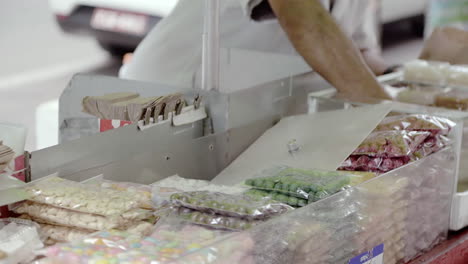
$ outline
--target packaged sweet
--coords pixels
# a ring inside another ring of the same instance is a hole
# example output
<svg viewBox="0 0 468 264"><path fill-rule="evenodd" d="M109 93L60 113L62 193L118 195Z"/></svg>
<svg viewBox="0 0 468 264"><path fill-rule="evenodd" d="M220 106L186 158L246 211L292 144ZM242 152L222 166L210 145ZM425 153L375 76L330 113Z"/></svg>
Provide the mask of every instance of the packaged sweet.
<svg viewBox="0 0 468 264"><path fill-rule="evenodd" d="M0 219L0 250L3 254L2 258L0 258L0 263L26 263L32 261L34 257L34 251L40 249L44 246L41 240L41 237L39 233L39 226L33 222L23 219L9 218Z"/></svg>
<svg viewBox="0 0 468 264"><path fill-rule="evenodd" d="M181 219L191 222L191 223L209 227L212 228L223 229L233 231L240 231L248 229L252 227L257 224L264 222L260 220L251 220L234 217L202 212L187 208L183 207L173 207L172 209L173 215Z"/></svg>
<svg viewBox="0 0 468 264"><path fill-rule="evenodd" d="M153 202L157 207L166 206L169 204L170 196L175 193L186 192L201 191L216 192L228 194L240 194L248 190L243 186L229 186L217 185L212 183L208 181L202 180L186 179L176 175L164 179L153 184L152 183L152 188Z"/></svg>
<svg viewBox="0 0 468 264"><path fill-rule="evenodd" d="M54 243L61 242L68 242L76 240L82 239L94 232L89 230L74 228L67 227L63 226L52 225L46 224L40 224L40 228L41 234L56 242Z"/></svg>
<svg viewBox="0 0 468 264"><path fill-rule="evenodd" d="M246 194L254 197L260 198L264 198L268 197L276 201L295 207L301 207L305 206L309 204L309 201L306 199L300 198L293 196L287 195L283 193L278 192L261 190L256 189L252 189L248 191L247 190Z"/></svg>
<svg viewBox="0 0 468 264"><path fill-rule="evenodd" d="M438 62L427 61L421 60L415 60L410 62L409 62L404 65L404 79L407 81L436 84L440 85L444 85L446 80L446 73L450 66L450 63Z"/></svg>
<svg viewBox="0 0 468 264"><path fill-rule="evenodd" d="M435 106L440 107L451 109L460 110L464 110L462 111L468 110L468 92L456 91L452 91L447 93L441 94L435 97Z"/></svg>
<svg viewBox="0 0 468 264"><path fill-rule="evenodd" d="M278 192L286 195L308 200L311 203L331 195L349 186L351 181L352 175L341 172L328 172L316 170L304 170L286 167L281 167L275 170L264 171L262 174L272 176L260 177L247 180L245 184L256 189Z"/></svg>
<svg viewBox="0 0 468 264"><path fill-rule="evenodd" d="M421 88L417 88L409 87L398 92L396 99L397 101L406 103L422 105L426 105L429 106L434 104L436 97L444 91L440 88L435 89L427 87Z"/></svg>
<svg viewBox="0 0 468 264"><path fill-rule="evenodd" d="M108 217L94 214L91 214L74 211L39 203L29 201L25 201L16 206L13 211L18 214L26 214L31 217L36 221L43 223L93 230L102 230L118 228L129 224L130 222L135 221L143 220L151 216L151 212L136 210L126 212L120 216L116 215Z"/></svg>
<svg viewBox="0 0 468 264"><path fill-rule="evenodd" d="M223 193L202 191L198 192L192 192L178 193L171 195L171 201L174 205L188 208L203 212L241 218L258 220L265 219L285 213L293 209L292 207L277 202L267 198L263 199L258 199L244 194L238 195L231 195Z"/></svg>
<svg viewBox="0 0 468 264"><path fill-rule="evenodd" d="M179 223L177 221L169 223L159 224L154 231L149 236L143 237L133 234L114 230L96 233L84 239L65 244L58 244L44 250L43 254L46 258L43 263L146 263L174 263L178 258L200 249L226 234L224 231L212 230L198 226Z"/></svg>
<svg viewBox="0 0 468 264"><path fill-rule="evenodd" d="M138 207L145 209L152 209L153 207L151 196L152 196L151 191L151 186L147 185L140 184L127 182L119 182L103 179L102 177L98 177L82 183L89 185L93 185L98 186L102 188L114 190L119 191L125 191L131 193L133 197L135 197L138 201Z"/></svg>
<svg viewBox="0 0 468 264"><path fill-rule="evenodd" d="M431 132L431 135L448 135L450 131L456 124L452 121L446 118L439 117L427 115L404 115L400 116L394 116L385 118L377 127L374 131L390 131L394 130L415 131L420 131Z"/></svg>
<svg viewBox="0 0 468 264"><path fill-rule="evenodd" d="M56 177L50 177L43 180L30 184L24 188L31 196L30 200L37 202L80 212L108 216L119 215L138 206L138 199L130 193L102 188L71 181Z"/></svg>
<svg viewBox="0 0 468 264"><path fill-rule="evenodd" d="M368 171L382 173L388 172L395 169L403 166L409 163L411 160L410 156L390 158L380 157L371 157L363 155L362 156L352 155L341 164L340 170L361 171Z"/></svg>
<svg viewBox="0 0 468 264"><path fill-rule="evenodd" d="M353 155L364 155L374 157L386 157L393 158L410 156L431 134L430 132L408 131L383 131L381 132L374 132L366 138L352 154Z"/></svg>
<svg viewBox="0 0 468 264"><path fill-rule="evenodd" d="M464 65L451 65L446 71L446 83L447 85L458 86L468 86L468 66Z"/></svg>

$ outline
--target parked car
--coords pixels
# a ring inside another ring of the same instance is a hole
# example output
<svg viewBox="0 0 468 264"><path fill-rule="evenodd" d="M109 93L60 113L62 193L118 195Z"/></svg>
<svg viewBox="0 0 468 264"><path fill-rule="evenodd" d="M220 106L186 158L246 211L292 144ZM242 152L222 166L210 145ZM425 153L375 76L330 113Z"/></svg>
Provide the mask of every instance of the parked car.
<svg viewBox="0 0 468 264"><path fill-rule="evenodd" d="M49 4L60 26L65 32L74 33L83 33L90 34L95 37L101 46L112 54L117 55L133 50L151 29L155 25L164 17L170 13L177 3L177 0L154 0L152 1L144 0L49 0Z"/></svg>
<svg viewBox="0 0 468 264"><path fill-rule="evenodd" d="M427 8L428 0L381 0L382 20L385 23L389 23L399 21L405 19L412 18L416 18L424 14Z"/></svg>
<svg viewBox="0 0 468 264"><path fill-rule="evenodd" d="M49 0L51 8L56 17L58 23L64 31L72 33L84 33L93 35L104 49L108 50L111 54L120 55L128 51L132 51L151 29L155 25L164 17L168 15L176 5L178 0L134 0L130 1L126 0ZM390 23L404 19L421 17L426 8L427 0L376 0L381 2L381 14L380 21L383 23ZM423 27L423 21L415 19L414 27Z"/></svg>

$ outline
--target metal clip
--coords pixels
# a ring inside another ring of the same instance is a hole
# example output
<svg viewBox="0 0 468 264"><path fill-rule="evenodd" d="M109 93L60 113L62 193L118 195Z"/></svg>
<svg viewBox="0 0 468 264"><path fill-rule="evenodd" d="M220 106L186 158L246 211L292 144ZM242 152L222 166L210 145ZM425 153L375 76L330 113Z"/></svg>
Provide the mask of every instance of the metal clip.
<svg viewBox="0 0 468 264"><path fill-rule="evenodd" d="M297 143L296 139L293 139L289 141L287 145L288 151L291 155L293 155L298 152L299 152L300 148L300 147Z"/></svg>
<svg viewBox="0 0 468 264"><path fill-rule="evenodd" d="M201 97L198 93L194 99L194 100L193 104L195 109L198 109L200 106L202 97L201 99Z"/></svg>

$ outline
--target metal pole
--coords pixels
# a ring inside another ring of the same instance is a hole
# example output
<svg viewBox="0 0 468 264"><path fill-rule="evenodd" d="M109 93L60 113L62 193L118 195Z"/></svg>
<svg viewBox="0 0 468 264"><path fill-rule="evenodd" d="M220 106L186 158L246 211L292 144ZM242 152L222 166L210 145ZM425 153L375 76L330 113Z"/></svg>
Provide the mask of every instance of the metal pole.
<svg viewBox="0 0 468 264"><path fill-rule="evenodd" d="M219 10L220 12L219 4L219 0L205 0L205 12L203 40L202 63L202 90L219 90Z"/></svg>

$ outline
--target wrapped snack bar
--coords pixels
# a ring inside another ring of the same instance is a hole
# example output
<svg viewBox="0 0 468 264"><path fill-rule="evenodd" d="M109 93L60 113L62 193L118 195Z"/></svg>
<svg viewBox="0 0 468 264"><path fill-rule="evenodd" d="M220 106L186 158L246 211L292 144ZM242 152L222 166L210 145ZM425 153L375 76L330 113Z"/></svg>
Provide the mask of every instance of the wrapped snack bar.
<svg viewBox="0 0 468 264"><path fill-rule="evenodd" d="M263 175L271 175L264 177L257 177L246 181L245 184L250 186L255 189L274 192L289 196L307 200L309 203L322 199L339 191L349 186L351 178L360 176L355 176L341 172L328 172L316 170L304 170L286 167L279 167L262 172ZM278 199L283 201L287 198L276 195L274 199ZM302 199L297 201L298 206L303 205ZM297 202L290 200L294 203Z"/></svg>
<svg viewBox="0 0 468 264"><path fill-rule="evenodd" d="M385 131L381 132L376 132L369 135L366 139L351 155L365 155L375 157L387 157L392 158L409 156L430 136L430 132L404 131Z"/></svg>
<svg viewBox="0 0 468 264"><path fill-rule="evenodd" d="M446 74L446 84L450 86L463 86L468 87L468 66L464 65L452 65L447 69Z"/></svg>
<svg viewBox="0 0 468 264"><path fill-rule="evenodd" d="M192 223L212 228L229 230L232 231L240 231L248 229L254 226L263 222L262 220L254 220L244 219L237 217L228 216L216 214L208 213L202 211L198 211L191 209L183 207L173 207L172 210L175 217L185 220Z"/></svg>
<svg viewBox="0 0 468 264"><path fill-rule="evenodd" d="M126 232L116 231L110 231L95 233L81 240L74 241L66 244L59 244L48 248L42 253L46 257L43 263L150 263L173 263L179 258L190 253L198 250L223 237L227 232L219 230L212 230L196 225L191 225L171 219L171 222L160 223L150 235L144 237Z"/></svg>
<svg viewBox="0 0 468 264"><path fill-rule="evenodd" d="M151 213L144 210L135 210L126 212L121 215L105 216L80 212L29 201L26 201L21 203L13 209L14 212L20 214L26 214L36 221L38 221L51 224L95 230L101 230L117 228L127 225L133 221L143 220L151 217Z"/></svg>
<svg viewBox="0 0 468 264"><path fill-rule="evenodd" d="M131 193L133 197L137 198L138 202L138 207L146 209L152 209L153 207L151 197L152 196L151 191L151 185L146 185L128 182L118 182L104 179L101 177L88 181L84 182L85 184L98 186L102 188L120 191L123 191Z"/></svg>
<svg viewBox="0 0 468 264"><path fill-rule="evenodd" d="M107 216L120 215L138 206L138 199L129 193L101 188L95 188L84 184L66 180L56 177L51 177L32 184L25 187L27 192L31 195L30 200L36 202L50 205L66 209L80 212Z"/></svg>
<svg viewBox="0 0 468 264"><path fill-rule="evenodd" d="M388 117L381 122L374 131L390 131L394 130L415 131L422 131L431 132L431 135L447 135L450 131L455 125L455 123L448 119L434 116L426 115L405 115L399 116Z"/></svg>
<svg viewBox="0 0 468 264"><path fill-rule="evenodd" d="M427 83L437 84L441 85L445 84L446 72L450 65L449 63L439 62L435 62L420 60L416 60L406 63L404 66L404 76L405 80L414 82Z"/></svg>
<svg viewBox="0 0 468 264"><path fill-rule="evenodd" d="M152 200L156 207L166 206L169 204L171 195L176 193L187 192L203 191L212 192L216 192L234 195L240 194L248 190L248 189L243 186L227 186L214 184L208 181L204 180L186 179L179 176L175 175L162 180L152 184Z"/></svg>
<svg viewBox="0 0 468 264"><path fill-rule="evenodd" d="M203 212L247 219L265 219L282 214L292 209L291 207L277 202L267 198L263 199L255 199L255 198L244 194L240 195L232 195L221 193L201 191L202 192L190 192L173 194L171 197L171 202L175 205Z"/></svg>

